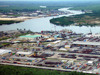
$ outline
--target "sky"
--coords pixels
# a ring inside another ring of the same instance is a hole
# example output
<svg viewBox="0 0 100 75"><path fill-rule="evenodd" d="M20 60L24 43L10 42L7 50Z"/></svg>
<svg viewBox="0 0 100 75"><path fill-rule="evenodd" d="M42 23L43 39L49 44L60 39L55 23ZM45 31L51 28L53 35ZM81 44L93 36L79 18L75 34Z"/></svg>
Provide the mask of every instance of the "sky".
<svg viewBox="0 0 100 75"><path fill-rule="evenodd" d="M1 1L100 1L98 0L0 0Z"/></svg>

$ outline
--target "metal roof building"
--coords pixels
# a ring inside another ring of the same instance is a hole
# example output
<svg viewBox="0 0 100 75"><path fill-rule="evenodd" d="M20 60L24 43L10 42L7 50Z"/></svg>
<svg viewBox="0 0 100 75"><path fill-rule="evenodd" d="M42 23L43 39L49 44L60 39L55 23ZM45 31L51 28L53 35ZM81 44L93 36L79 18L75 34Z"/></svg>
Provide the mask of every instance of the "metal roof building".
<svg viewBox="0 0 100 75"><path fill-rule="evenodd" d="M29 55L33 52L25 52L19 51L15 54L21 54L25 55Z"/></svg>
<svg viewBox="0 0 100 75"><path fill-rule="evenodd" d="M0 49L0 55L2 55L13 51L10 50Z"/></svg>
<svg viewBox="0 0 100 75"><path fill-rule="evenodd" d="M14 56L10 58L18 59L29 60L36 60L36 58L32 58L26 57L18 57Z"/></svg>

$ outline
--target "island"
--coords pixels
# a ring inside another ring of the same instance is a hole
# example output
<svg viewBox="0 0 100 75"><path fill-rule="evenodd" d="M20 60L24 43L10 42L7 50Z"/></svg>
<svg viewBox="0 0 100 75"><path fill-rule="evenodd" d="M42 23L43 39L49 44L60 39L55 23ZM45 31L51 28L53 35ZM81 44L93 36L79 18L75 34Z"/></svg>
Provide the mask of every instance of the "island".
<svg viewBox="0 0 100 75"><path fill-rule="evenodd" d="M76 15L67 17L65 16L57 18L54 18L50 20L50 23L57 25L64 26L74 25L77 26L96 26L100 25L100 16L96 16L98 15L94 13L89 14L91 13L85 13L87 14Z"/></svg>

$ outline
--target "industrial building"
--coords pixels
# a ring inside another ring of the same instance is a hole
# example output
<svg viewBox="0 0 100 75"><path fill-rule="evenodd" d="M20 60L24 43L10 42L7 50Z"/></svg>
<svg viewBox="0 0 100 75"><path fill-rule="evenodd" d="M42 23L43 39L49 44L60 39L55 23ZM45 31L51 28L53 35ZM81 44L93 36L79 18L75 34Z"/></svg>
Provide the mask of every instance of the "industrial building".
<svg viewBox="0 0 100 75"><path fill-rule="evenodd" d="M73 42L72 45L73 46L100 46L100 42L90 42L86 41L88 42L80 41L75 41L77 42Z"/></svg>
<svg viewBox="0 0 100 75"><path fill-rule="evenodd" d="M0 56L4 56L12 52L11 50L0 49Z"/></svg>
<svg viewBox="0 0 100 75"><path fill-rule="evenodd" d="M21 56L29 56L33 53L31 52L26 52L18 51L16 54L16 55Z"/></svg>

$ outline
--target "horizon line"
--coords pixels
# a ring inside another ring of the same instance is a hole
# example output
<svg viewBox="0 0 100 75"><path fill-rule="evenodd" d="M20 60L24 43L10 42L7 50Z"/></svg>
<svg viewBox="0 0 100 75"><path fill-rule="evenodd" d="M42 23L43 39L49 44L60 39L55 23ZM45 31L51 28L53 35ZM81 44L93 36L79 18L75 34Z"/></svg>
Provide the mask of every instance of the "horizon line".
<svg viewBox="0 0 100 75"><path fill-rule="evenodd" d="M65 0L37 0L39 1L35 0L5 0L6 1L38 1L36 2L43 1L67 1ZM93 0L66 0L69 1L75 1L73 2L78 1L86 2L89 1L95 1ZM94 0L96 1L100 1L100 0ZM0 0L0 1L4 1L4 0Z"/></svg>

